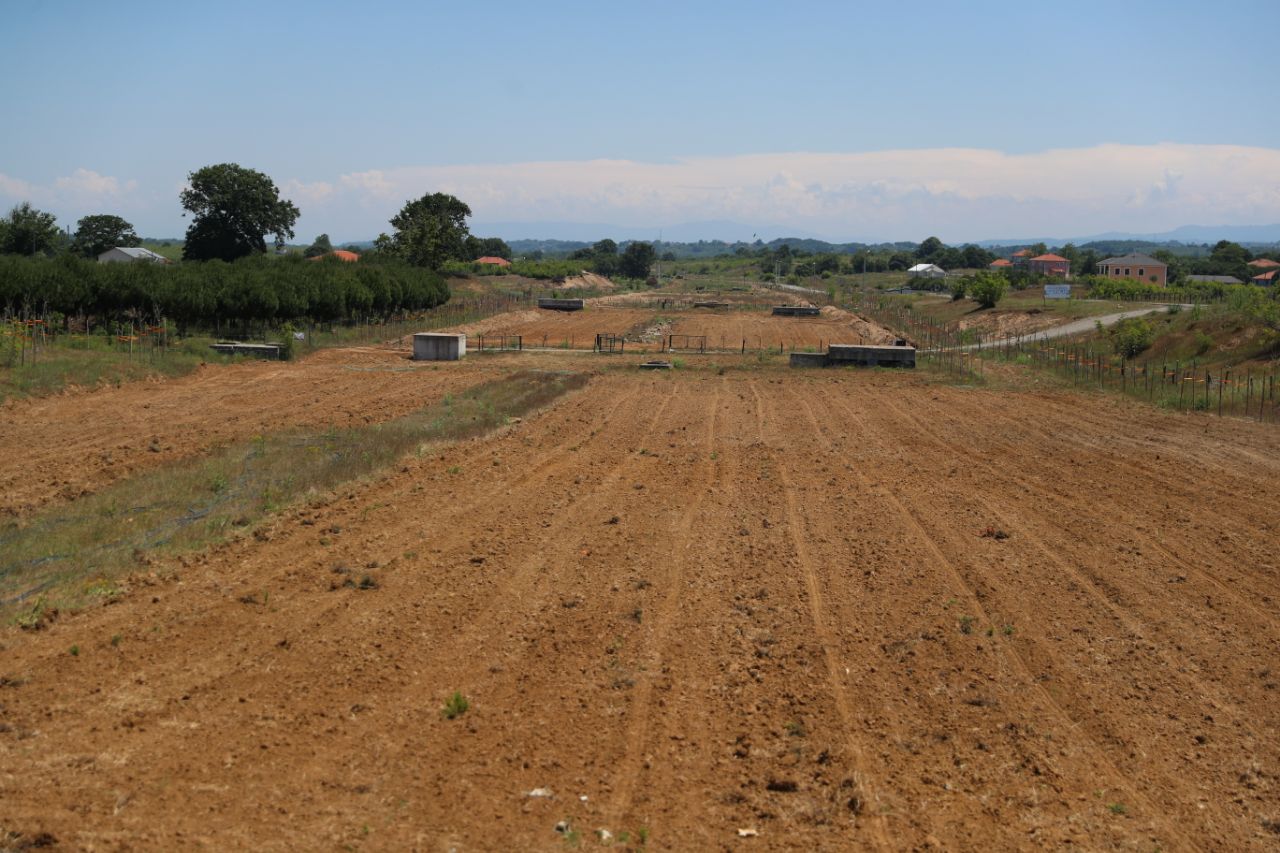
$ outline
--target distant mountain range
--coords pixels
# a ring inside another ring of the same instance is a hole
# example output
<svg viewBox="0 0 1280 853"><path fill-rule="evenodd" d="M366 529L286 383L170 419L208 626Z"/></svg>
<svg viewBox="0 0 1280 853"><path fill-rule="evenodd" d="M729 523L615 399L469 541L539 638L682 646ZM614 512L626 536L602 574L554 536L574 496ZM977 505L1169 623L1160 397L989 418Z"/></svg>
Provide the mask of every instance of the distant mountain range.
<svg viewBox="0 0 1280 853"><path fill-rule="evenodd" d="M1225 239L1245 245L1274 245L1280 242L1280 224L1267 225L1231 226L1211 226L1189 225L1165 232L1151 233L1108 232L1089 236L1067 238L1053 237L993 239L978 241L978 245L986 247L1029 245L1042 242L1052 246L1061 246L1071 242L1077 245L1089 242L1114 241L1138 241L1156 243L1176 242L1190 244L1212 244Z"/></svg>
<svg viewBox="0 0 1280 853"><path fill-rule="evenodd" d="M821 235L801 229L774 225L754 225L722 220L709 220L658 226L621 226L617 225L565 222L476 222L471 225L471 232L481 236L496 236L508 241L517 240L555 240L593 243L607 237L619 242L634 241L689 243L720 241L728 243L766 241L784 237L795 237L809 239L824 239Z"/></svg>

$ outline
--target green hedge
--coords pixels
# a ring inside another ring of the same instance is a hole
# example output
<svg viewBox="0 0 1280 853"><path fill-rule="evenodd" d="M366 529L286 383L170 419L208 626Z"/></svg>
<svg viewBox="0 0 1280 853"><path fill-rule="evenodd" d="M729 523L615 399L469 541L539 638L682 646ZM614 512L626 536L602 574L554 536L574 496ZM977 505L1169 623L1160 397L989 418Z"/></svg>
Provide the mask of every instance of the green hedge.
<svg viewBox="0 0 1280 853"><path fill-rule="evenodd" d="M276 325L288 321L333 322L429 309L449 300L447 283L436 273L396 262L346 263L336 260L309 261L298 257L240 259L233 263L214 261L162 265L146 263L98 263L68 256L50 259L0 255L0 310L11 314L85 316L105 319L166 317L186 326L206 326L218 321Z"/></svg>

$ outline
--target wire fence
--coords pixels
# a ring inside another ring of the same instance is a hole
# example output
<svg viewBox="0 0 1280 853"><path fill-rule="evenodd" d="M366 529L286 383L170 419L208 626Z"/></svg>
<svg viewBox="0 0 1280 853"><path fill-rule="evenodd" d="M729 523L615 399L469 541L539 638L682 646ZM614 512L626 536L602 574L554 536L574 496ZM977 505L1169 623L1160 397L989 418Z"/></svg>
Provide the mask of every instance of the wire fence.
<svg viewBox="0 0 1280 853"><path fill-rule="evenodd" d="M171 341L171 331L163 320L157 325L117 322L103 325L91 333L82 325L59 323L46 316L2 315L0 319L0 366L10 368L32 367L47 359L57 349L90 350L109 350L128 355L128 360L141 359L154 360L167 354Z"/></svg>
<svg viewBox="0 0 1280 853"><path fill-rule="evenodd" d="M1129 359L1091 345L1014 338L990 345L982 345L975 351L979 361L990 359L1032 365L1065 376L1077 384L1116 390L1177 411L1201 411L1221 416L1244 417L1267 423L1280 423L1280 381L1280 366L1227 367L1202 364L1194 360L1188 363Z"/></svg>
<svg viewBox="0 0 1280 853"><path fill-rule="evenodd" d="M974 344L960 331L877 297L863 295L856 307L868 317L907 336L918 348L917 359L952 375L982 377L988 361L1011 362L1049 370L1078 384L1117 391L1177 411L1201 411L1221 416L1242 417L1268 423L1280 423L1280 365L1228 367L1196 361L1174 362L1126 358L1096 344L1017 337Z"/></svg>

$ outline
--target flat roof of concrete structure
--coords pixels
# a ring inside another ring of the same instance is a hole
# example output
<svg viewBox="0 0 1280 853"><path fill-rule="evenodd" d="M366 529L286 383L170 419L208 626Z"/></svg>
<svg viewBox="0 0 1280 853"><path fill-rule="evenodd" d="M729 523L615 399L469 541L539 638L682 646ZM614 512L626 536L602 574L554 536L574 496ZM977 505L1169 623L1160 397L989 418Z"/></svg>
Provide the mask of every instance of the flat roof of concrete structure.
<svg viewBox="0 0 1280 853"><path fill-rule="evenodd" d="M829 344L829 350L867 350L893 352L912 351L916 348L912 346L884 345L842 344L834 344Z"/></svg>
<svg viewBox="0 0 1280 853"><path fill-rule="evenodd" d="M466 333L452 333L430 332L420 332L414 333L414 337L449 339L466 339Z"/></svg>

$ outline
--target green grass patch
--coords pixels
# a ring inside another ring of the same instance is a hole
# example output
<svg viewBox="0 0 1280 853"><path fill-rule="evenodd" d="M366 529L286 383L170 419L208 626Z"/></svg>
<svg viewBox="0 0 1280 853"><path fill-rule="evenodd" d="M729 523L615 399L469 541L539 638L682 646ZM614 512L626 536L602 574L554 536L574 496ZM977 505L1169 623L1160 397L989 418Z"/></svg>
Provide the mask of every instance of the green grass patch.
<svg viewBox="0 0 1280 853"><path fill-rule="evenodd" d="M85 499L0 526L0 619L36 627L47 610L73 608L118 594L117 579L157 559L193 552L249 531L266 516L300 500L319 499L339 485L375 472L408 454L432 444L462 439L488 432L586 383L586 376L558 372L524 371L474 388L394 421L354 429L319 432L290 431L256 438L196 459L130 478Z"/></svg>
<svg viewBox="0 0 1280 853"><path fill-rule="evenodd" d="M203 363L226 362L231 360L208 349L212 338L187 338L162 350L136 347L132 355L126 346L112 345L109 338L96 336L81 336L39 349L32 361L30 353L25 354L27 363L19 364L17 358L0 358L0 403L11 398L17 399L55 394L69 387L94 388L103 385L119 385L125 382L157 377L177 377L189 373Z"/></svg>

